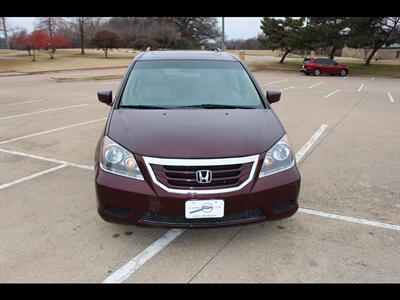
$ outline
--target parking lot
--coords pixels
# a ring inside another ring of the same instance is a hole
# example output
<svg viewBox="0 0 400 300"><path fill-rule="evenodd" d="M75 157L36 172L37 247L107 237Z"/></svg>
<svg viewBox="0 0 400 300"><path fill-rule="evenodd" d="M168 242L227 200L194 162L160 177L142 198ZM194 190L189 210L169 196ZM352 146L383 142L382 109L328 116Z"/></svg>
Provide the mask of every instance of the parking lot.
<svg viewBox="0 0 400 300"><path fill-rule="evenodd" d="M0 282L296 282L400 282L400 79L372 77L305 76L296 72L262 71L253 73L263 89L278 89L282 91L281 101L273 105L287 132L295 149L302 180L299 202L301 209L291 218L250 225L216 229L174 230L147 228L106 223L98 215L96 209L93 167L95 145L104 127L109 107L97 101L96 90L111 87L115 96L120 80L60 82L48 80L50 74L0 77L1 122L0 153L1 157L0 208L1 227Z"/></svg>

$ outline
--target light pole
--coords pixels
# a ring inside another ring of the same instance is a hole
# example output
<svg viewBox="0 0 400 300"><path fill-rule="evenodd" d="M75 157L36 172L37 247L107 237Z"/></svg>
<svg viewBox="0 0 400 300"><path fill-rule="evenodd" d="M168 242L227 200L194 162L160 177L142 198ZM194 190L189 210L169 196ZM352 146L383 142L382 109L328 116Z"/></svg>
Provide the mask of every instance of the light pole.
<svg viewBox="0 0 400 300"><path fill-rule="evenodd" d="M222 17L222 37L221 48L223 52L224 50L224 17Z"/></svg>
<svg viewBox="0 0 400 300"><path fill-rule="evenodd" d="M6 49L9 49L9 46L7 33L6 22L5 17L2 17L3 29L4 34L5 44Z"/></svg>

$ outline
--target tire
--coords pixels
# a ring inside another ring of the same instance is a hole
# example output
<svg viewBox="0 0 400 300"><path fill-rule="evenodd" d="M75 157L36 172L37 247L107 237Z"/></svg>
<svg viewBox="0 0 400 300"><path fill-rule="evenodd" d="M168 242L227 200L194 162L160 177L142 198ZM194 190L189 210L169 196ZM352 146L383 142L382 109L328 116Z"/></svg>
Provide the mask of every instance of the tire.
<svg viewBox="0 0 400 300"><path fill-rule="evenodd" d="M303 73L307 76L309 76L311 74L308 72Z"/></svg>
<svg viewBox="0 0 400 300"><path fill-rule="evenodd" d="M315 75L313 76L317 76L321 75L321 71L319 69L315 69L313 73Z"/></svg>
<svg viewBox="0 0 400 300"><path fill-rule="evenodd" d="M348 73L347 70L343 69L340 71L340 75L343 76L347 76Z"/></svg>

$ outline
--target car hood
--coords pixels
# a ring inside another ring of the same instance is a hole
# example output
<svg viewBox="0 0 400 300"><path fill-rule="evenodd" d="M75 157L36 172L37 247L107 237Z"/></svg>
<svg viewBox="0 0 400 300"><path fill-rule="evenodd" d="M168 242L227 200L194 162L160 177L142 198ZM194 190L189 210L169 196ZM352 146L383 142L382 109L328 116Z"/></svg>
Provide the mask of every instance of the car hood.
<svg viewBox="0 0 400 300"><path fill-rule="evenodd" d="M118 109L113 111L111 118L107 135L112 139L133 153L146 156L169 158L216 158L246 156L265 152L285 134L281 123L270 109L235 109L231 110L215 109L146 110L128 109Z"/></svg>

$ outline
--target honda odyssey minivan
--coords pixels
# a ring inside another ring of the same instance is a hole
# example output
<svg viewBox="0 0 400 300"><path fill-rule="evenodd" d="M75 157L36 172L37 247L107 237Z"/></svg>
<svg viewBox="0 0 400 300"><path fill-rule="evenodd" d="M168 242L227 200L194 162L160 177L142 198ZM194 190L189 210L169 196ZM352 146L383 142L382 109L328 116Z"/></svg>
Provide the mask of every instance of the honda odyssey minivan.
<svg viewBox="0 0 400 300"><path fill-rule="evenodd" d="M111 106L106 125L97 146L95 156L95 180L98 212L104 220L112 222L163 227L206 227L235 225L289 217L297 211L300 179L291 143L271 104L280 100L280 91L267 91L265 95L246 65L236 56L221 51L146 51L137 55L129 67L114 99L110 90L98 91L98 100Z"/></svg>

